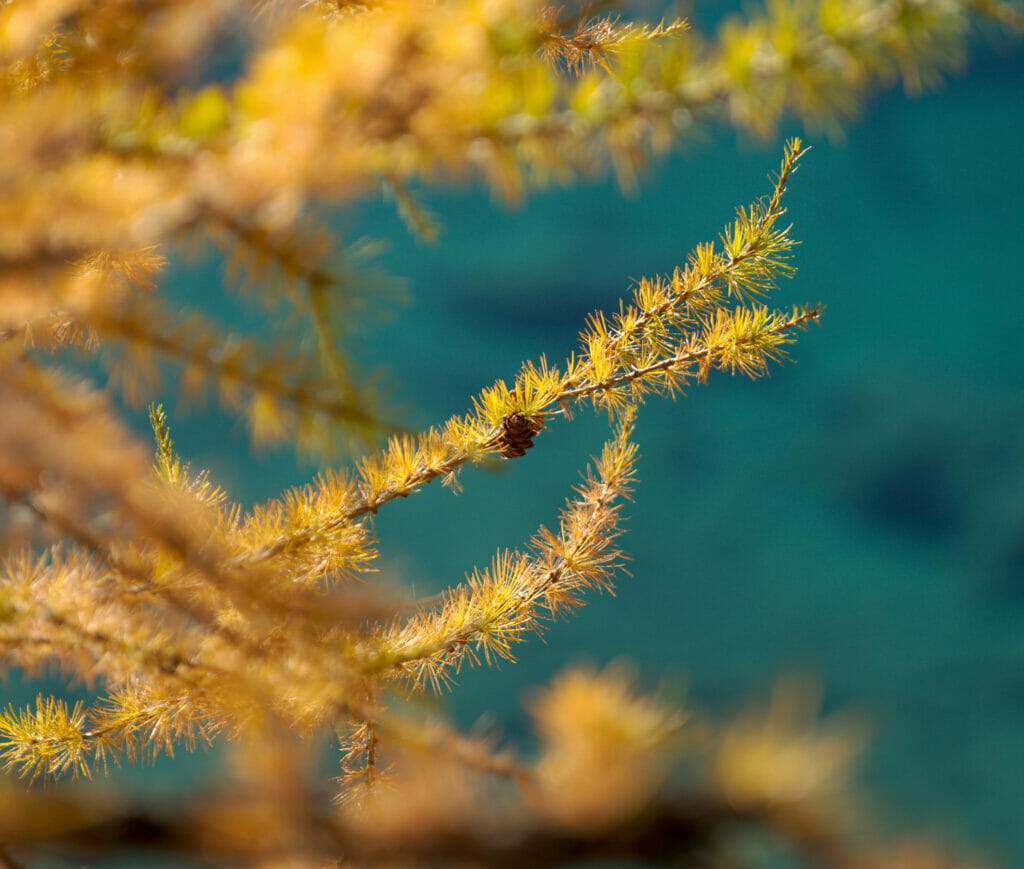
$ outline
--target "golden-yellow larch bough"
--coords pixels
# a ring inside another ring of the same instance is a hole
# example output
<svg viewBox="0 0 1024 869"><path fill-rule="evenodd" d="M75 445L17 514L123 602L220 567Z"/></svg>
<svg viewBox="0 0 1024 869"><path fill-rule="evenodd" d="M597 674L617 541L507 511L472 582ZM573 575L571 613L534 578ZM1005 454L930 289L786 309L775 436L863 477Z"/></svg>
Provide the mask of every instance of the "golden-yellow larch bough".
<svg viewBox="0 0 1024 869"><path fill-rule="evenodd" d="M403 431L382 408L346 344L346 329L359 316L357 252L338 248L322 212L387 187L412 230L430 241L437 230L415 189L476 178L509 201L536 187L610 169L628 186L649 158L713 120L767 137L788 113L832 131L850 119L871 89L898 78L915 90L960 61L971 20L989 19L1018 32L1024 19L1015 5L986 0L776 0L763 12L726 22L716 40L700 40L681 19L645 25L596 10L553 8L532 0L372 0L252 3L233 0L19 0L0 4L0 494L3 498L0 643L5 669L33 677L55 666L94 689L89 704L50 697L0 713L0 755L9 772L30 779L70 774L80 781L41 792L12 777L0 784L0 865L22 866L48 846L103 854L144 844L112 834L142 816L163 852L217 863L302 866L439 863L536 866L607 857L726 855L732 833L749 829L784 839L819 866L902 866L903 845L867 851L844 834L843 787L859 733L843 719L817 720L815 709L783 685L769 711L700 737L685 714L635 692L624 668L561 675L531 709L542 741L534 759L520 759L484 738L461 734L414 702L425 690L450 687L461 665L514 658L515 646L614 581L624 556L617 543L637 461L633 425L647 396L672 396L719 370L759 377L822 312L821 305L778 311L765 304L778 279L793 273L783 194L807 148L791 139L768 192L670 274L641 279L615 312L590 316L575 354L557 366L540 359L467 401L468 412L417 435ZM439 479L457 492L464 465L529 460L551 426L567 424L584 404L607 414L614 431L558 520L434 599L409 602L377 587L374 521L387 521L384 507ZM164 409L150 404L157 456L122 423L111 392L145 405L172 370L188 396L207 389L247 423L256 444L280 441L333 462L346 442L362 457L249 510L175 454ZM132 763L218 739L233 782L165 812L129 806L91 777L111 761ZM160 289L169 256L210 243L223 253L238 291L264 309L275 336L238 334L204 314L179 311ZM228 44L245 45L245 64L231 82L203 81L204 60ZM321 736L341 745L341 769L319 775ZM696 784L671 773L683 761L701 770ZM104 389L84 377L97 364L112 376Z"/></svg>

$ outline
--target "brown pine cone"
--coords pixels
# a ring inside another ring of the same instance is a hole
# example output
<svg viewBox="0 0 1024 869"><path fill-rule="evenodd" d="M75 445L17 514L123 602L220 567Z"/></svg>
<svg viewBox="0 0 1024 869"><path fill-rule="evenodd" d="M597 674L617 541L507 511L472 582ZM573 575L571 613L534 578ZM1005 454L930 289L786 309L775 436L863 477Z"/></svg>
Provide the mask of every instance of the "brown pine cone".
<svg viewBox="0 0 1024 869"><path fill-rule="evenodd" d="M513 458L525 455L526 450L534 446L533 438L542 430L543 424L538 420L520 412L513 412L504 417L502 423L502 431L498 441L500 453L506 458Z"/></svg>

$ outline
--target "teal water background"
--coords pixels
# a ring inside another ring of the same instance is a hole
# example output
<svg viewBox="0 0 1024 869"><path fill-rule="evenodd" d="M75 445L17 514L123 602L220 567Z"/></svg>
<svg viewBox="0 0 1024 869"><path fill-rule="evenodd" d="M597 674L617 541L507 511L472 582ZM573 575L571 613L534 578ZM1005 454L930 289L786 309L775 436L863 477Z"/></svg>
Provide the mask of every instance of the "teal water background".
<svg viewBox="0 0 1024 869"><path fill-rule="evenodd" d="M911 101L898 91L879 96L838 146L815 138L787 200L797 239L797 276L779 289L778 304L825 301L823 327L801 336L788 363L758 383L719 375L674 403L653 400L638 418L639 483L622 544L633 556L614 598L603 596L519 651L519 663L465 673L448 703L464 725L484 714L508 734L521 734L529 691L570 662L630 659L646 683L687 681L690 705L724 715L767 693L778 674L809 673L822 680L827 709L850 707L866 713L873 733L860 775L879 828L921 830L1014 867L1024 863L1024 55L977 47L969 72L935 93ZM412 304L379 334L379 350L419 425L467 410L467 398L499 376L511 380L523 358L565 358L588 311L615 308L631 277L668 272L701 240L714 238L737 206L767 191L766 173L778 164L779 144L755 145L718 130L654 168L629 199L607 181L533 195L517 211L502 211L480 193L426 193L446 229L436 248L411 242L388 212L370 210L369 230L395 240L385 265L410 279ZM406 580L427 593L453 583L499 548L523 545L540 522L551 525L581 466L605 439L606 423L584 412L573 424L555 423L536 448L497 476L466 469L459 498L438 487L389 508L377 522L383 550Z"/></svg>
<svg viewBox="0 0 1024 869"><path fill-rule="evenodd" d="M870 719L872 736L859 776L878 829L923 831L1008 866L1024 866L1024 56L1021 49L978 44L968 71L935 93L911 100L896 90L876 97L838 145L816 136L786 200L795 227L797 276L779 289L778 305L822 301L828 306L822 327L801 335L788 363L758 383L719 374L674 403L653 399L638 418L639 482L622 543L633 557L614 597L602 596L518 650L518 663L465 672L444 704L464 727L484 718L513 740L527 732L529 693L569 663L632 660L644 685L687 684L687 703L711 715L727 715L766 695L779 674L810 673L824 685L826 710L853 707ZM371 203L341 218L349 238L366 235L390 240L378 264L409 281L409 304L363 339L371 357L386 368L408 422L418 428L468 410L470 397L499 377L511 381L523 359L563 360L590 310L615 308L635 277L671 271L697 242L716 237L736 208L769 191L767 172L777 167L782 141L762 145L715 130L656 165L626 198L609 178L534 194L510 211L479 189L422 191L445 230L436 247L413 239L388 203ZM541 523L551 526L589 456L598 452L608 430L605 421L585 411L571 424L556 422L532 451L497 474L466 468L458 498L438 485L382 511L376 522L386 570L425 595L453 584L500 548L522 546ZM304 478L287 459L254 475L236 460L243 433L212 428L205 438L190 433L193 456L244 498L263 499Z"/></svg>
<svg viewBox="0 0 1024 869"><path fill-rule="evenodd" d="M853 707L872 721L872 737L859 776L879 830L928 832L1008 866L1024 866L1024 85L1024 50L979 43L967 71L936 93L911 100L896 91L877 96L838 145L816 137L787 197L799 272L776 295L778 306L821 301L828 305L822 328L801 335L789 362L758 383L718 374L674 403L653 399L638 418L639 481L621 545L633 556L614 596L593 596L582 610L518 649L518 663L462 672L459 687L442 701L464 727L483 719L514 740L527 733L529 693L568 664L629 659L646 687L687 684L686 703L710 715L725 716L766 695L778 675L807 672L822 681L826 711ZM765 193L781 155L781 140L763 146L713 129L706 138L655 164L629 197L607 178L534 194L511 211L479 189L421 191L445 229L437 246L411 238L388 202L368 203L338 220L350 240L365 235L390 240L377 264L408 281L410 302L361 339L367 358L386 369L407 423L416 429L468 411L470 398L497 378L512 379L523 359L563 360L590 310L615 308L635 277L670 272L699 241L715 238L737 207ZM385 572L426 595L456 583L500 548L522 546L541 523L552 526L582 467L608 436L606 422L584 410L571 425L557 420L526 456L493 473L466 467L458 498L438 485L383 509L377 521ZM311 476L288 456L249 457L242 428L216 416L190 417L180 408L171 416L178 448L244 502L264 500ZM197 270L182 278L179 293L196 303L210 295L215 276ZM176 767L185 776L204 766L187 759Z"/></svg>

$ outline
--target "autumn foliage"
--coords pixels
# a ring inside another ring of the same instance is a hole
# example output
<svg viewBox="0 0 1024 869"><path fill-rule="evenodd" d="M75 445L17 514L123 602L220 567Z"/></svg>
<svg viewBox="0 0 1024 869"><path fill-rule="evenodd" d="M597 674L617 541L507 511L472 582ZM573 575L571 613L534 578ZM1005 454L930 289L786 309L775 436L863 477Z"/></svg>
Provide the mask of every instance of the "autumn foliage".
<svg viewBox="0 0 1024 869"><path fill-rule="evenodd" d="M723 370L758 377L783 359L799 331L821 318L822 305L773 310L769 294L793 269L783 195L807 149L790 140L766 190L714 239L699 243L671 274L641 278L615 310L590 316L569 359L525 362L517 376L466 398L466 412L412 434L381 404L344 340L354 317L345 250L337 248L323 211L389 189L412 230L431 241L436 227L417 195L425 186L475 180L510 201L538 186L611 169L628 186L651 157L713 121L767 137L791 113L815 129L839 129L873 88L898 79L913 91L961 61L970 23L983 17L1020 30L1020 12L990 0L781 0L705 41L679 20L642 24L601 10L553 8L527 0L398 0L253 4L231 0L17 0L0 5L0 489L3 500L0 642L4 670L35 676L54 666L95 691L88 705L47 696L0 714L0 756L13 777L0 788L0 862L20 866L45 846L106 852L146 844L188 859L287 866L439 863L548 865L593 857L724 857L738 829L781 840L819 866L954 866L924 845L850 845L847 774L861 735L848 719L820 720L807 696L783 684L769 709L698 735L688 713L636 692L625 669L566 671L532 707L541 748L529 758L453 729L416 698L451 688L461 667L498 660L614 582L624 557L618 540L638 461L632 423L648 398L675 395ZM548 429L592 408L608 417L612 432L558 519L435 598L416 601L378 584L375 523L387 521L387 505L432 483L480 485L479 463L529 461ZM249 509L176 454L164 408L149 406L156 447L131 434L118 406L147 406L170 379L189 397L209 393L246 423L256 445L284 442L325 462L318 478ZM202 742L223 744L232 782L172 810L127 806L100 784L108 763L136 763ZM181 312L160 289L168 261L196 248L222 251L237 291L264 311L267 330L241 334L203 312ZM241 54L238 72L213 77L211 61ZM79 782L32 790L15 777ZM341 755L330 770L317 752L328 739Z"/></svg>

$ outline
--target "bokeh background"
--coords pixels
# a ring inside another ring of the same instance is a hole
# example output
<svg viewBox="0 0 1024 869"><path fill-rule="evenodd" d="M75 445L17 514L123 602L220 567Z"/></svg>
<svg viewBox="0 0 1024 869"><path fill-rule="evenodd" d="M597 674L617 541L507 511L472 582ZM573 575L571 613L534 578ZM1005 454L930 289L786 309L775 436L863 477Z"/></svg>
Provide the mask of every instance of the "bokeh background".
<svg viewBox="0 0 1024 869"><path fill-rule="evenodd" d="M877 828L917 829L1010 866L1024 866L1024 167L1024 46L979 38L968 69L936 92L912 100L896 90L877 95L839 143L792 126L813 144L786 198L795 233L797 276L779 289L778 306L824 301L823 327L801 335L788 363L758 383L719 374L675 402L652 400L639 417L640 479L621 543L633 557L613 596L593 597L580 612L519 649L518 663L462 672L457 689L439 701L462 726L486 723L513 741L527 738L529 693L569 663L630 660L646 688L661 685L707 716L726 716L767 695L777 676L796 673L823 684L825 711L853 707L872 723L860 777ZM534 194L511 210L480 188L419 190L444 229L436 246L410 235L389 201L367 202L336 217L343 238L388 240L375 265L406 281L407 299L358 337L362 358L385 375L403 419L416 429L468 410L471 396L498 378L512 379L523 359L563 360L590 310L614 308L633 278L671 271L698 241L715 238L737 207L769 191L767 176L781 158L781 141L755 143L720 128L652 166L628 196L606 177ZM541 523L551 526L584 465L607 438L607 421L583 410L572 424L556 421L527 456L491 472L466 467L457 498L439 484L383 510L377 521L385 574L427 595L457 582L501 547L522 546ZM243 427L210 411L192 415L168 395L179 450L246 503L265 500L315 471L285 454L250 455ZM215 263L178 266L173 291L186 303L206 305L220 279ZM185 758L168 768L179 781L205 768L204 760ZM16 702L35 690L15 684L7 692Z"/></svg>
<svg viewBox="0 0 1024 869"><path fill-rule="evenodd" d="M674 402L652 400L639 417L640 479L621 545L633 556L614 596L596 597L575 616L519 648L517 663L462 673L458 688L441 701L464 727L481 721L515 741L527 732L529 692L567 664L628 659L648 688L663 683L707 715L726 716L767 695L779 674L799 674L824 686L824 709L855 708L870 721L871 740L859 772L874 824L885 830L917 829L1012 867L1024 862L1024 48L978 40L968 69L938 92L911 99L897 90L878 95L838 143L816 135L786 201L797 239L797 276L780 287L778 305L822 301L828 306L822 327L801 335L788 363L760 382L718 375ZM375 264L407 281L407 302L361 335L363 354L384 371L405 420L419 428L468 410L470 397L499 377L511 380L523 359L564 360L590 310L614 308L633 278L671 271L697 242L716 237L738 206L768 192L783 140L761 144L715 128L657 164L626 197L609 177L535 194L511 210L478 189L420 191L444 229L436 246L410 236L390 202L370 202L337 218L343 237L388 240ZM552 525L580 470L608 436L607 421L584 410L572 424L556 421L527 456L496 473L465 468L459 497L438 485L386 508L377 523L386 572L425 595L455 583L499 548L521 546L541 523ZM239 461L245 435L238 426L208 418L197 431L180 412L174 429L179 446L245 500L262 500L309 475L288 456ZM182 291L203 294L201 280Z"/></svg>

